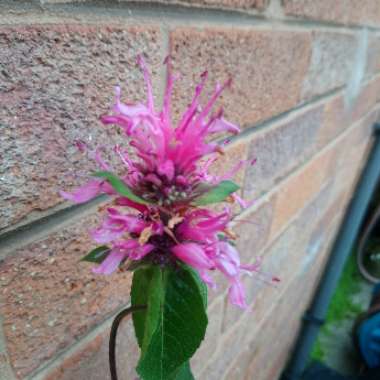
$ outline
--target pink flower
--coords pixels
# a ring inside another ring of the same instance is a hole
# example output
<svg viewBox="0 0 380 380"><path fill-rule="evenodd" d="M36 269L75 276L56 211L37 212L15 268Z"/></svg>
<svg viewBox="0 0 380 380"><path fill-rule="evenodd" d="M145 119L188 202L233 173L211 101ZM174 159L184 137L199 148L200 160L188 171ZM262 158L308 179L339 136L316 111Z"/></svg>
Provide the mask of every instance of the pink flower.
<svg viewBox="0 0 380 380"><path fill-rule="evenodd" d="M102 124L115 124L125 135L129 142L129 149L116 144L110 149L121 161L123 168L117 178L117 186L108 177L94 178L71 193L60 192L64 198L77 203L86 202L104 192L113 197L112 206L107 209L105 218L99 227L90 232L95 242L109 246L110 250L103 262L94 269L94 273L111 274L121 265L129 266L131 262L155 265L178 265L178 261L191 266L198 271L203 281L211 287L216 288L211 274L217 270L224 274L229 283L229 298L232 303L243 308L247 306L241 278L245 273L259 272L258 265L242 265L237 251L231 244L231 233L227 228L233 216L228 208L219 214L204 208L196 208L196 200L223 181L230 180L241 167L253 160L241 160L224 175L211 175L208 170L218 158L224 145L209 141L211 135L223 133L239 133L239 127L224 119L222 108L212 114L215 103L225 88L231 84L230 80L216 86L208 102L202 105L200 99L208 74L203 73L190 104L174 128L171 119L171 95L175 78L171 73L170 63L167 59L168 77L162 110L158 112L154 104L151 79L144 61L140 55L138 62L143 72L147 91L146 103L129 104L122 101L120 87L115 88L115 102L110 113L101 117ZM111 167L103 158L107 147L102 145L92 152L91 156L102 171L112 171ZM249 205L234 192L230 197L244 207ZM87 149L84 143L76 143L81 152Z"/></svg>
<svg viewBox="0 0 380 380"><path fill-rule="evenodd" d="M186 243L180 244L174 246L171 251L174 255L182 261L199 270L211 269L215 266L213 262L199 244L191 243Z"/></svg>

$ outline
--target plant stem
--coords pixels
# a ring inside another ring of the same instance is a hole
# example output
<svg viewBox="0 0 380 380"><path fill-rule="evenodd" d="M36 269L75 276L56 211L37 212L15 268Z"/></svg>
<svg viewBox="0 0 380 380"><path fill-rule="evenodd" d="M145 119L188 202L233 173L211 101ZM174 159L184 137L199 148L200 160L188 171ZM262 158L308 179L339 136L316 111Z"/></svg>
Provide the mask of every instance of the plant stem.
<svg viewBox="0 0 380 380"><path fill-rule="evenodd" d="M109 363L111 376L111 380L118 380L117 374L116 361L116 355L115 357L116 349L116 339L118 328L121 322L126 316L135 312L140 311L146 309L146 305L138 305L136 306L132 306L125 309L120 312L115 318L112 324L111 329L109 343Z"/></svg>

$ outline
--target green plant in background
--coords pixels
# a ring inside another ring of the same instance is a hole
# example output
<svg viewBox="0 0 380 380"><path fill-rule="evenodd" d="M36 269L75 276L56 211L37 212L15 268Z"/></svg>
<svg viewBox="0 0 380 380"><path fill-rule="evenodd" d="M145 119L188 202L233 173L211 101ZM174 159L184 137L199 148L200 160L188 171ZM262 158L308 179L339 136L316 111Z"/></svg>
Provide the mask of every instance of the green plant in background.
<svg viewBox="0 0 380 380"><path fill-rule="evenodd" d="M356 254L355 250L350 256L346 264L338 285L331 302L327 313L326 322L322 328L320 334L329 335L331 326L336 324L341 321L348 319L354 320L358 314L364 311L364 307L354 298L361 291L361 284L364 281L359 272L355 260ZM325 357L325 353L319 335L319 337L313 349L311 356L313 360L323 361Z"/></svg>

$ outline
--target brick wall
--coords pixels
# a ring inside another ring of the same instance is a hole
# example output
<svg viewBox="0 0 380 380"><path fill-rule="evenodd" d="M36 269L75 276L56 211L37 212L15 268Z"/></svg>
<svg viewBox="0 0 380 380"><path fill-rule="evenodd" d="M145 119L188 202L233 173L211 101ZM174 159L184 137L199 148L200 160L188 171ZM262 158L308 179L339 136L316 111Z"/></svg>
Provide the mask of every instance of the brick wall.
<svg viewBox="0 0 380 380"><path fill-rule="evenodd" d="M175 69L183 75L174 92L176 114L187 104L198 75L206 68L210 71L211 81L234 77L233 87L221 101L229 118L242 126L244 133L233 140L228 148L223 167L240 157L256 155L258 164L238 174L245 197L257 199L240 217L253 223L236 223L240 251L244 261L251 262L258 255L264 255L264 269L283 279L277 289L247 278L248 296L254 311L243 313L227 304L225 283L220 281L219 293L210 293L210 322L206 340L192 361L197 379L275 380L286 362L300 324L300 318L309 302L371 143L371 126L380 116L380 3L376 0L163 0L156 3L145 1L4 1L0 2L0 203L0 378L6 380L22 379L41 380L108 379L108 333L113 316L129 302L130 274L94 277L86 264L76 262L92 246L86 231L97 222L97 209L105 200L100 199L84 206L73 207L58 196L57 191L79 183L74 173L92 169L73 147L72 140L91 136L95 140L120 138L101 126L97 119L109 106L115 84L122 83L130 98L137 99L143 95L142 77L135 64L136 54L145 53L154 75L154 88L157 98L161 97L165 74L161 64L167 53L172 55ZM124 321L118 343L120 380L132 379L137 353L130 321Z"/></svg>

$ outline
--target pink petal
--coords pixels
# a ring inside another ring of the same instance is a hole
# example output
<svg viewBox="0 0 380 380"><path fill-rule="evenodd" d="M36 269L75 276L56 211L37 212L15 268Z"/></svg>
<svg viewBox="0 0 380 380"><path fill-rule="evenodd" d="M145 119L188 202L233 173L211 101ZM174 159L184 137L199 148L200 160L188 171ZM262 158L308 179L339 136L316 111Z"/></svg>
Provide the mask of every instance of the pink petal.
<svg viewBox="0 0 380 380"><path fill-rule="evenodd" d="M218 258L214 259L216 265L219 270L228 277L232 277L230 278L236 277L239 273L240 272L239 267L238 267L233 263L232 262L221 257L216 257Z"/></svg>
<svg viewBox="0 0 380 380"><path fill-rule="evenodd" d="M126 254L121 252L118 250L112 250L111 252L103 262L98 266L92 269L93 273L99 274L103 274L108 275L112 273L116 270L123 259L125 258Z"/></svg>
<svg viewBox="0 0 380 380"><path fill-rule="evenodd" d="M102 226L90 232L91 236L96 243L102 244L109 243L123 235L125 231L124 230L123 228L117 228L119 229L113 228L111 227L106 224L103 224Z"/></svg>
<svg viewBox="0 0 380 380"><path fill-rule="evenodd" d="M239 127L234 124L230 122L229 122L223 118L218 118L212 122L208 128L208 133L215 133L226 132L236 134L240 132L240 131Z"/></svg>
<svg viewBox="0 0 380 380"><path fill-rule="evenodd" d="M104 181L95 179L91 180L84 185L76 189L73 193L69 193L64 191L60 191L60 195L64 198L72 201L76 203L84 203L90 200L98 195L101 191L102 183Z"/></svg>
<svg viewBox="0 0 380 380"><path fill-rule="evenodd" d="M211 289L215 290L217 287L216 283L215 282L208 273L204 270L200 270L199 273L200 276L204 283L208 285Z"/></svg>
<svg viewBox="0 0 380 380"><path fill-rule="evenodd" d="M154 110L154 106L153 95L151 78L144 59L142 55L140 54L137 59L137 61L140 67L143 72L144 78L146 84L147 90L148 106L149 110L153 111Z"/></svg>
<svg viewBox="0 0 380 380"><path fill-rule="evenodd" d="M133 260L140 260L152 251L155 247L151 244L145 244L145 245L138 247L132 250L129 254L129 258Z"/></svg>
<svg viewBox="0 0 380 380"><path fill-rule="evenodd" d="M228 259L230 261L235 265L238 267L240 266L240 259L239 254L235 247L230 244L227 242L226 242L223 241L218 244L219 248L221 251Z"/></svg>
<svg viewBox="0 0 380 380"><path fill-rule="evenodd" d="M135 209L141 212L145 212L147 209L147 207L141 204L136 203L127 198L121 197L117 197L119 198L116 198L115 202L117 205L130 207Z"/></svg>
<svg viewBox="0 0 380 380"><path fill-rule="evenodd" d="M231 303L243 309L245 309L249 306L246 304L246 296L244 287L239 279L234 279L231 283L231 285L228 292L229 300Z"/></svg>
<svg viewBox="0 0 380 380"><path fill-rule="evenodd" d="M201 270L206 269L210 269L214 267L214 263L209 259L205 252L200 245L193 243L186 243L180 244L175 246L171 249L174 254L178 258L182 261L197 269Z"/></svg>
<svg viewBox="0 0 380 380"><path fill-rule="evenodd" d="M173 161L169 160L164 161L166 162L161 163L158 167L158 173L162 175L165 175L168 179L170 181L173 179L175 172Z"/></svg>

